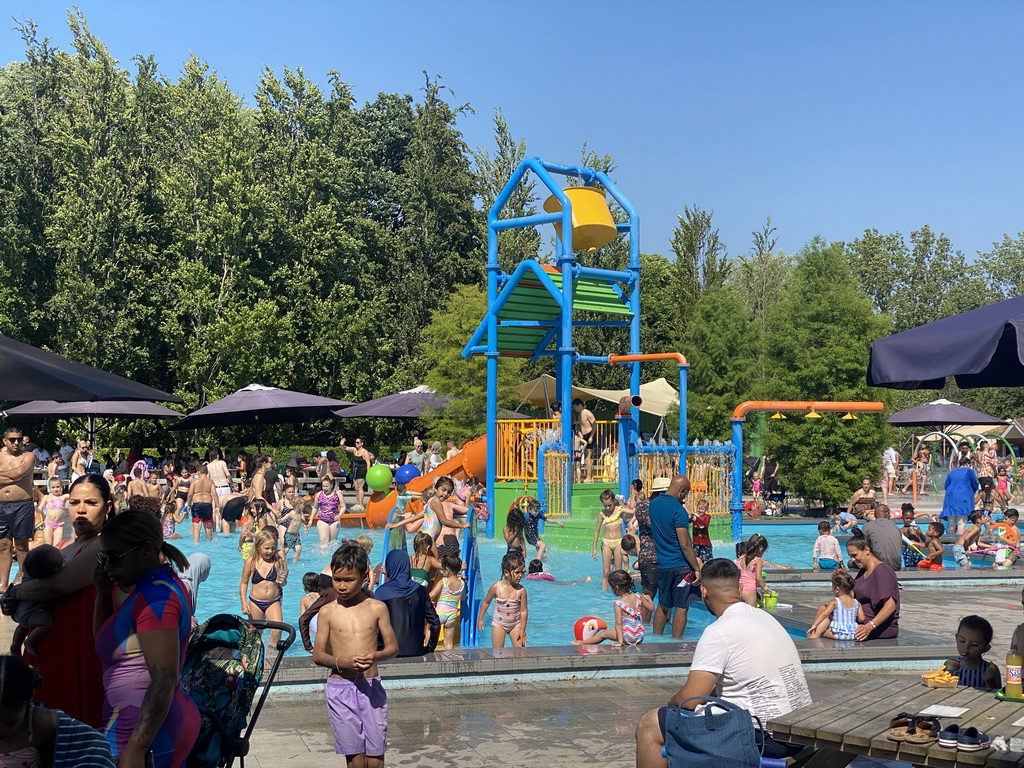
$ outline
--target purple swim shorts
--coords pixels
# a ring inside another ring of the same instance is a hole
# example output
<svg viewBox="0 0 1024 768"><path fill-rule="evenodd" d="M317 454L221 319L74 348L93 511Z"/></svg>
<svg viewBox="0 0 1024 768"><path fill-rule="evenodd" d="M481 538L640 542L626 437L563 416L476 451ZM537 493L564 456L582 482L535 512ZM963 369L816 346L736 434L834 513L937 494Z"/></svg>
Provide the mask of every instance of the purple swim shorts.
<svg viewBox="0 0 1024 768"><path fill-rule="evenodd" d="M326 683L325 693L337 754L348 755L364 754L370 756L381 756L385 754L387 727L387 697L379 677L358 679L354 681L330 676Z"/></svg>

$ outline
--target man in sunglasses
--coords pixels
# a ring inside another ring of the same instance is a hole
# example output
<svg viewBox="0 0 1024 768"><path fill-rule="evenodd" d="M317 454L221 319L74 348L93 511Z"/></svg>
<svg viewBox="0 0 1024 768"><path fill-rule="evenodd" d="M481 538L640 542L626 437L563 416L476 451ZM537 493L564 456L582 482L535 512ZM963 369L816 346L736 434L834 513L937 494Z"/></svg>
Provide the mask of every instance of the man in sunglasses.
<svg viewBox="0 0 1024 768"><path fill-rule="evenodd" d="M17 551L19 563L23 563L28 552L28 544L33 532L34 522L34 506L32 498L33 471L35 456L24 448L22 431L16 427L9 427L4 431L3 446L0 450L0 593L5 592L9 584L12 561L12 542Z"/></svg>

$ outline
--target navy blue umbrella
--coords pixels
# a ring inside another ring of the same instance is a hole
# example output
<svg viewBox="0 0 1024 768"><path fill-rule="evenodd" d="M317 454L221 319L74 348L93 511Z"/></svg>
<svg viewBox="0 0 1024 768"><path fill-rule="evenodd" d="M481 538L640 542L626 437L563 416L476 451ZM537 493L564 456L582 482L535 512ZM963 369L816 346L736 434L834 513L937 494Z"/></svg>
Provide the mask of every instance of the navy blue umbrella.
<svg viewBox="0 0 1024 768"><path fill-rule="evenodd" d="M4 336L0 336L0 400L25 402L44 398L61 401L123 400L183 402L177 396L63 357Z"/></svg>
<svg viewBox="0 0 1024 768"><path fill-rule="evenodd" d="M909 427L920 426L928 427L932 426L939 427L951 425L1006 425L1007 421L944 399L939 400L894 413L888 417L887 421L895 426Z"/></svg>
<svg viewBox="0 0 1024 768"><path fill-rule="evenodd" d="M868 385L899 389L942 389L948 376L953 376L960 388L1024 386L1024 297L1018 297L942 319L875 341L871 347L867 377Z"/></svg>

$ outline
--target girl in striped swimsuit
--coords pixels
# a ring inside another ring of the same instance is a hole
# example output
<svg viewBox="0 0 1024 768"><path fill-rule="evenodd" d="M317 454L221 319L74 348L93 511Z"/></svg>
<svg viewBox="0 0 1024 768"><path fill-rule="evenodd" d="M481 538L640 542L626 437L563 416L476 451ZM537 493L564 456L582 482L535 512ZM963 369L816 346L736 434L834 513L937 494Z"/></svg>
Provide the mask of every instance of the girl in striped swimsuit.
<svg viewBox="0 0 1024 768"><path fill-rule="evenodd" d="M608 573L608 584L615 596L615 628L604 630L585 640L574 640L573 645L597 644L606 639L611 640L613 646L638 645L644 640L645 630L642 617L642 608L653 612L654 606L651 597L645 594L636 595L633 579L625 570L616 570Z"/></svg>
<svg viewBox="0 0 1024 768"><path fill-rule="evenodd" d="M443 643L446 650L453 649L459 618L461 602L465 587L465 582L460 575L462 568L462 560L460 556L447 552L442 554L440 559L443 570L443 578L439 580L431 592L431 596L435 601L435 608L443 629Z"/></svg>
<svg viewBox="0 0 1024 768"><path fill-rule="evenodd" d="M848 571L838 570L833 573L831 581L835 599L819 607L817 614L808 633L808 637L822 637L841 640L853 640L858 623L864 621L863 609L854 596L854 580Z"/></svg>

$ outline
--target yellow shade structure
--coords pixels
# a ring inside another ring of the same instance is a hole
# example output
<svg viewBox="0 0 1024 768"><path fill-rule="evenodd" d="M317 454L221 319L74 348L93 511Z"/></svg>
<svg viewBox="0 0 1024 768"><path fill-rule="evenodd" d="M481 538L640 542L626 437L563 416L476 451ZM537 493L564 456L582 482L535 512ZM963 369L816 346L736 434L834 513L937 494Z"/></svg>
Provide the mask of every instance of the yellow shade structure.
<svg viewBox="0 0 1024 768"><path fill-rule="evenodd" d="M806 419L818 419L822 418L821 414L820 414L813 410L809 411L804 417Z"/></svg>
<svg viewBox="0 0 1024 768"><path fill-rule="evenodd" d="M774 420L783 420L787 419L787 416L786 416L780 412L775 412L770 418Z"/></svg>
<svg viewBox="0 0 1024 768"><path fill-rule="evenodd" d="M858 418L856 415L851 412L847 412L842 418L842 420L857 420Z"/></svg>
<svg viewBox="0 0 1024 768"><path fill-rule="evenodd" d="M570 199L572 211L572 244L574 248L592 251L609 243L617 236L618 232L603 192L595 187L577 186L565 188L563 192ZM562 211L562 205L556 196L552 195L544 201L543 207L546 212L554 213ZM554 225L559 237L562 238L562 225L557 221Z"/></svg>

